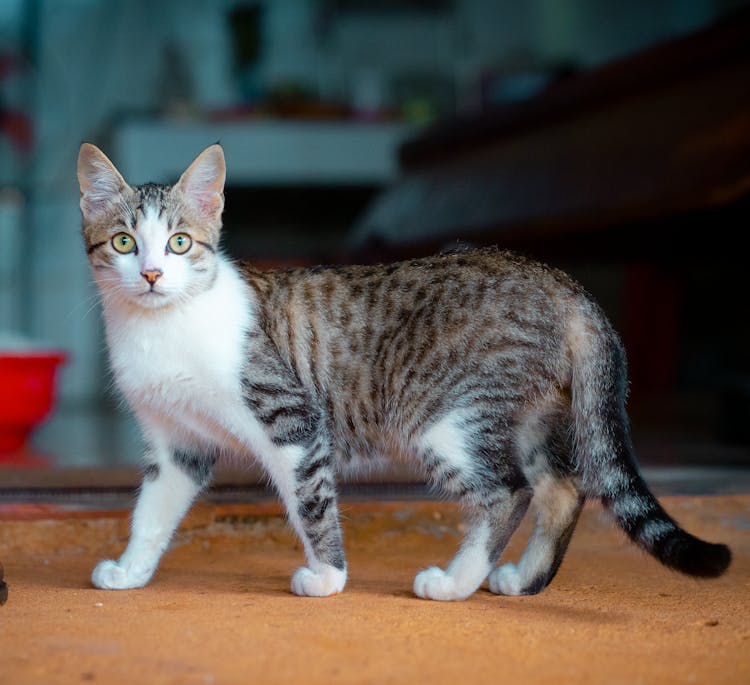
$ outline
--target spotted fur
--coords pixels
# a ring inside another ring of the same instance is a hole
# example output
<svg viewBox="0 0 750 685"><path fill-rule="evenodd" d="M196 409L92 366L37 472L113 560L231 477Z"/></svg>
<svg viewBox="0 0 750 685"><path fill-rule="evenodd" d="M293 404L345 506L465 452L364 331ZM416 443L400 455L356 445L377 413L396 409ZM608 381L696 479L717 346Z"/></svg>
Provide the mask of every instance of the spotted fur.
<svg viewBox="0 0 750 685"><path fill-rule="evenodd" d="M487 579L493 593L532 594L544 589L559 568L585 498L600 498L633 541L672 568L697 576L719 576L730 563L729 549L690 537L666 514L637 472L625 410L626 384L625 356L616 334L594 301L564 273L496 249L464 250L381 266L334 266L271 272L232 263L219 250L225 158L217 145L201 154L174 186L129 186L99 150L84 144L79 162L85 244L102 297L110 354L117 383L139 419L149 446L143 489L134 513L132 540L120 561L101 562L92 578L97 587L134 587L148 582L181 516L208 480L217 457L256 458L266 468L306 549L307 565L293 574L292 590L301 595L328 595L343 589L347 572L337 505L336 475L341 468L392 454L417 462L436 491L458 498L467 508L467 534L457 555L445 570L433 567L417 574L413 590L421 597L446 600L467 598ZM508 541L531 505L536 510L536 526L520 562L495 567ZM111 238L122 230L133 236L138 249L126 254L116 253ZM175 232L189 235L193 246L182 255L171 254L167 242ZM156 269L160 278L145 278Z"/></svg>

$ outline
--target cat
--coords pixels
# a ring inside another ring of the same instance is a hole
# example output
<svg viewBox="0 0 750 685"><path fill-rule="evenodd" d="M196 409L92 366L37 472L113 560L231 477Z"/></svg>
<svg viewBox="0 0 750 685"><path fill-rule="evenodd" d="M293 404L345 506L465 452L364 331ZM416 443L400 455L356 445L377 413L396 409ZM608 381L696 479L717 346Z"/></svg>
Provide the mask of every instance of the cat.
<svg viewBox="0 0 750 685"><path fill-rule="evenodd" d="M541 592L557 573L586 497L600 499L632 540L667 566L692 576L717 577L725 571L731 560L730 548L697 539L680 528L649 491L635 463L626 409L626 359L619 338L595 301L565 273L495 248L464 250L380 266L332 266L271 272L233 263L219 248L226 168L223 150L218 144L204 149L174 185L129 185L99 148L84 142L78 160L84 242L101 299L110 359L116 383L138 420L147 446L143 481L133 513L131 539L119 560L101 561L91 574L94 587L109 589L137 588L149 582L182 517L209 480L216 460L227 454L260 461L283 501L289 521L303 543L307 564L294 572L290 589L299 596L328 596L343 590L348 574L337 505L336 473L342 466L388 454L415 459L436 491L459 499L466 511L466 535L446 570L433 566L416 574L412 591L421 598L456 601L469 597L487 580L493 594L523 595ZM504 548L532 503L537 520L520 562L496 565Z"/></svg>

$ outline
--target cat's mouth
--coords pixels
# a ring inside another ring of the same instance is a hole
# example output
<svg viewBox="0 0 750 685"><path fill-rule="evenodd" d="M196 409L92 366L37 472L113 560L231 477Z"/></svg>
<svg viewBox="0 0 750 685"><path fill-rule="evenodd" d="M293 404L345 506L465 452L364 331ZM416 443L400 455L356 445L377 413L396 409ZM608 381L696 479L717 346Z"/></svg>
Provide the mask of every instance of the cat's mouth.
<svg viewBox="0 0 750 685"><path fill-rule="evenodd" d="M166 293L156 290L152 286L151 288L138 294L138 299L145 304L153 305L167 297Z"/></svg>

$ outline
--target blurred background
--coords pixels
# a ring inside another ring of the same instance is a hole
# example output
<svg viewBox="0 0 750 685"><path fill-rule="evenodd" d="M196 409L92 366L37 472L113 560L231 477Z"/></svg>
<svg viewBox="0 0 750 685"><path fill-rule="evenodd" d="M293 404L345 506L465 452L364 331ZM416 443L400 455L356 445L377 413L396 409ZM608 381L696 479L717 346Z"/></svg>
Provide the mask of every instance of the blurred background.
<svg viewBox="0 0 750 685"><path fill-rule="evenodd" d="M228 162L224 245L229 253L273 268L322 262L375 262L426 253L463 243L509 246L572 272L598 298L625 339L631 367L631 406L637 446L645 463L750 464L750 331L747 302L747 261L739 239L750 217L750 35L746 2L735 0L401 0L128 0L0 0L0 350L30 347L64 350L54 413L23 452L0 460L60 467L136 464L142 451L137 431L111 390L97 302L81 240L75 163L81 141L99 144L131 183L173 181L205 146L220 140Z"/></svg>

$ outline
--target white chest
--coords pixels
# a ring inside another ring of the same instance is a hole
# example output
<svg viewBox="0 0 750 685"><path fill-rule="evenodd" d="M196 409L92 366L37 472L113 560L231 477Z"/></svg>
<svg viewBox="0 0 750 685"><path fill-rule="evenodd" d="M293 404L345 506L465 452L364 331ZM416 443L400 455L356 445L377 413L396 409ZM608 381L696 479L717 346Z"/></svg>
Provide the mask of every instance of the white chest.
<svg viewBox="0 0 750 685"><path fill-rule="evenodd" d="M231 272L222 272L212 289L179 306L163 311L150 311L124 316L116 312L106 312L107 332L111 362L118 386L133 406L144 405L169 413L175 408L192 408L201 411L213 402L238 395L244 351L244 340L251 318L247 295L239 279Z"/></svg>

